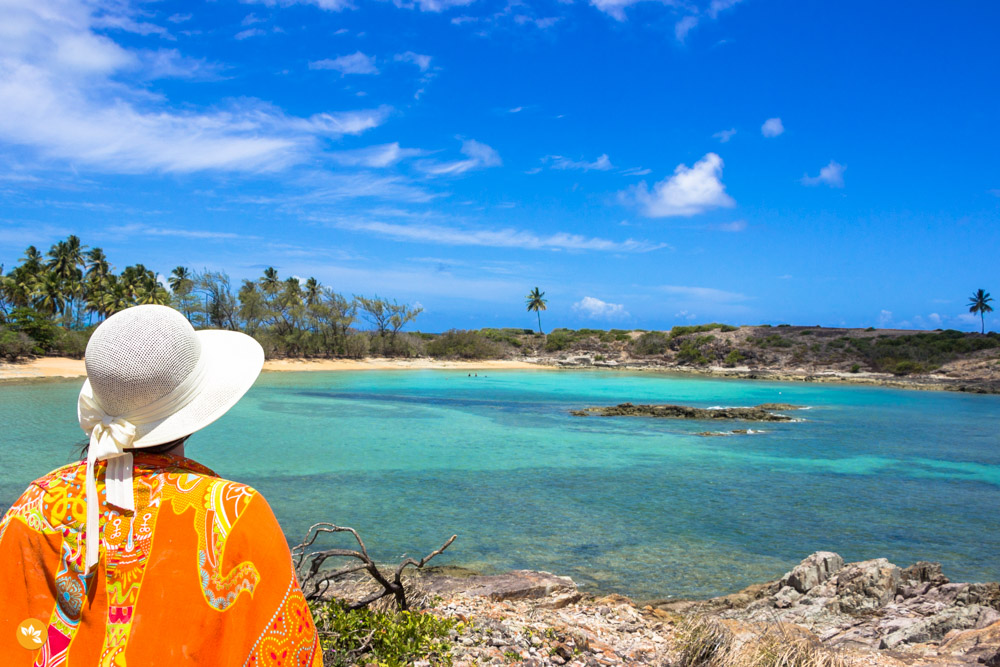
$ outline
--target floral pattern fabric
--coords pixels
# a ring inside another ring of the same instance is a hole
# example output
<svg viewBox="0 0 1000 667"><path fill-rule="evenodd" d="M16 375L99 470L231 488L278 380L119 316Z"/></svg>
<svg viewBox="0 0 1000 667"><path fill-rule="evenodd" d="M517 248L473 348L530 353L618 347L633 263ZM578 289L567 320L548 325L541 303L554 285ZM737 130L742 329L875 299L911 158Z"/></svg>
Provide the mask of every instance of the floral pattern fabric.
<svg viewBox="0 0 1000 667"><path fill-rule="evenodd" d="M32 483L0 522L0 649L5 665L43 667L86 665L113 667L191 664L322 667L322 655L310 613L297 584L284 537L266 501L253 488L217 477L212 471L188 459L136 452L133 472L135 512L122 511L105 503L104 462L97 471L101 508L100 562L90 573L85 572L83 547L86 523L85 485L86 463L69 464ZM17 641L17 630L29 618L48 626L42 647L30 651Z"/></svg>

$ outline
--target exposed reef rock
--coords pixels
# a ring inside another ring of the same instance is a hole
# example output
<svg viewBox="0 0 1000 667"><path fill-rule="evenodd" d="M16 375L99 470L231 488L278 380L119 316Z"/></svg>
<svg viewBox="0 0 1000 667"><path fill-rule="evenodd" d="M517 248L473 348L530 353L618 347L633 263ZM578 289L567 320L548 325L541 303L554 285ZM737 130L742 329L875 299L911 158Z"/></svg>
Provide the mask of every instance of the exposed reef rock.
<svg viewBox="0 0 1000 667"><path fill-rule="evenodd" d="M766 422L778 422L793 421L792 417L774 412L772 410L791 410L799 408L785 404L764 404L752 407L700 408L687 406L663 404L641 404L624 403L613 406L593 407L570 411L573 416L603 416L607 417L626 416L633 416L672 419L703 420L732 420Z"/></svg>

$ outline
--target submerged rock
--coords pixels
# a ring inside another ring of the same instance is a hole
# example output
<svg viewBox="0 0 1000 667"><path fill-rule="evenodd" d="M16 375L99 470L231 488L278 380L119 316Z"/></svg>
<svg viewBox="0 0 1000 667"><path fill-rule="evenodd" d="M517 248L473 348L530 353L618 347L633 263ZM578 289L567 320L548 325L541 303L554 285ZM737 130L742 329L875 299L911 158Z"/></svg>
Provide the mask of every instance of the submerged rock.
<svg viewBox="0 0 1000 667"><path fill-rule="evenodd" d="M773 409L766 406L783 404L768 404L752 407L702 408L664 404L641 404L623 403L613 406L600 406L570 411L573 416L634 416L673 419L704 420L731 420L771 422L793 421L792 417L772 412ZM779 409L797 409L793 406Z"/></svg>

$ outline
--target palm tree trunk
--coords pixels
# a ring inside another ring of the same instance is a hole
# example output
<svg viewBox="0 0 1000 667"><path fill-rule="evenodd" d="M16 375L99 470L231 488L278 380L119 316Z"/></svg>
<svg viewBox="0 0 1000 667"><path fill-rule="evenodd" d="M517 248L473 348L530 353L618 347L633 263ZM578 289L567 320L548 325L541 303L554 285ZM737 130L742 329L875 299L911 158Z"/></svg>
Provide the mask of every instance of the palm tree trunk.
<svg viewBox="0 0 1000 667"><path fill-rule="evenodd" d="M536 314L538 317L538 321L539 333L542 334L542 331L540 321L540 311L536 310Z"/></svg>
<svg viewBox="0 0 1000 667"><path fill-rule="evenodd" d="M982 327L981 328L981 333L985 335L985 328L984 311L980 309Z"/></svg>

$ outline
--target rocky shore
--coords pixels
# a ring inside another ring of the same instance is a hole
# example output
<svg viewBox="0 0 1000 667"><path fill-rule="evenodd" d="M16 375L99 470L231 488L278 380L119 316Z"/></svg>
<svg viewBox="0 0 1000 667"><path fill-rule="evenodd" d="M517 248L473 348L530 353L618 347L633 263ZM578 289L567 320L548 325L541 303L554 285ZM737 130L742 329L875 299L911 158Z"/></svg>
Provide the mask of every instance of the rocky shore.
<svg viewBox="0 0 1000 667"><path fill-rule="evenodd" d="M637 602L619 595L595 596L579 591L570 579L540 572L520 571L491 576L435 571L421 574L410 584L423 594L425 612L462 619L462 628L452 632L452 658L459 667L484 664L591 667L607 665L724 665L728 664L901 665L980 665L1000 667L1000 588L999 584L951 583L937 564L922 562L902 569L883 558L847 564L834 552L816 552L777 580L748 587L738 593L708 600L672 600ZM795 659L766 658L771 654L796 655Z"/></svg>
<svg viewBox="0 0 1000 667"><path fill-rule="evenodd" d="M775 410L796 410L800 407L788 404L771 403L750 407L734 407L700 408L688 406L663 404L641 404L623 403L614 406L592 407L570 411L571 415L585 417L590 416L613 417L644 417L666 419L705 420L728 420L766 422L780 422L795 421L792 417L781 414Z"/></svg>

